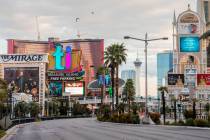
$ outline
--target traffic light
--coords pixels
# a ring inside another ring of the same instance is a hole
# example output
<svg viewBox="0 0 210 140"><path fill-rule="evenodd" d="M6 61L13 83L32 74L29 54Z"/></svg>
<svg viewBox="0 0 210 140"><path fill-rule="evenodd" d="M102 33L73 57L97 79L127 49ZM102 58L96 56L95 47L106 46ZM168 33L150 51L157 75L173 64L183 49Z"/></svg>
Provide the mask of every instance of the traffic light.
<svg viewBox="0 0 210 140"><path fill-rule="evenodd" d="M112 87L109 87L109 91L108 89L109 92L109 96L112 97Z"/></svg>

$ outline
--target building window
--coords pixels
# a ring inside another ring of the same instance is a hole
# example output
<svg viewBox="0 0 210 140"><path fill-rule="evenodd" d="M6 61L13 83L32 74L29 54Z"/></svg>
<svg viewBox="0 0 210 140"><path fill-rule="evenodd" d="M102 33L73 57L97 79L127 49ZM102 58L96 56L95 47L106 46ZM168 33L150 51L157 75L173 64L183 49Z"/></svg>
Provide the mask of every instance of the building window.
<svg viewBox="0 0 210 140"><path fill-rule="evenodd" d="M209 2L208 1L204 1L204 11L206 22L207 24L209 21L209 7L208 6Z"/></svg>
<svg viewBox="0 0 210 140"><path fill-rule="evenodd" d="M210 41L209 39L209 44L207 48L207 67L210 67Z"/></svg>

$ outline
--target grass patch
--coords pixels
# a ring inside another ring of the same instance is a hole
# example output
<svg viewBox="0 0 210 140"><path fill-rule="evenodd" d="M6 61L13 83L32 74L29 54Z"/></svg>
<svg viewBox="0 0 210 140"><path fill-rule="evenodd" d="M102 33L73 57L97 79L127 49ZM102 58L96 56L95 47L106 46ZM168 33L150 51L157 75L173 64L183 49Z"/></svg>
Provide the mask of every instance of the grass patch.
<svg viewBox="0 0 210 140"><path fill-rule="evenodd" d="M0 138L1 138L6 134L4 130L0 130Z"/></svg>

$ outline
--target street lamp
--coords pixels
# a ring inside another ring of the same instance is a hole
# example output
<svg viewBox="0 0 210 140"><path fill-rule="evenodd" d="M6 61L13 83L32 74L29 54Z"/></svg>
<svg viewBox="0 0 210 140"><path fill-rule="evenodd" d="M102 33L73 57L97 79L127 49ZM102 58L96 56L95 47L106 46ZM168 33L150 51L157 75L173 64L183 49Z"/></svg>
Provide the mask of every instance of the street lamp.
<svg viewBox="0 0 210 140"><path fill-rule="evenodd" d="M132 39L145 42L145 99L146 97L145 104L145 118L148 118L147 102L148 91L147 80L147 49L148 43L152 41L163 40L168 40L168 38L166 37L158 38L148 39L148 35L146 32L145 37L146 38L142 39L128 36L124 36L124 39Z"/></svg>
<svg viewBox="0 0 210 140"><path fill-rule="evenodd" d="M199 101L200 105L200 119L202 114L201 111L202 100Z"/></svg>

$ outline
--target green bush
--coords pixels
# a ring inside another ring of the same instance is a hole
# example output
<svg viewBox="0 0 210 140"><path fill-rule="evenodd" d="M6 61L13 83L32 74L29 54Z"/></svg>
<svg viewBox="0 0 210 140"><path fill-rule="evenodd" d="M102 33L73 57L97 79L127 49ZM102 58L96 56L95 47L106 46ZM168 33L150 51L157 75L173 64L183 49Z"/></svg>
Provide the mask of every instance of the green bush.
<svg viewBox="0 0 210 140"><path fill-rule="evenodd" d="M188 119L193 118L193 110L186 110L185 109L184 114L185 119Z"/></svg>
<svg viewBox="0 0 210 140"><path fill-rule="evenodd" d="M188 118L190 119L187 119L185 124L188 126L194 126L195 124L194 125L194 120L192 118Z"/></svg>
<svg viewBox="0 0 210 140"><path fill-rule="evenodd" d="M160 114L157 112L153 112L155 113L151 112L149 113L150 117L154 123L159 124L160 124Z"/></svg>
<svg viewBox="0 0 210 140"><path fill-rule="evenodd" d="M205 127L209 126L208 121L207 120L199 119L195 119L194 122L195 126L201 127Z"/></svg>
<svg viewBox="0 0 210 140"><path fill-rule="evenodd" d="M6 134L4 130L0 130L0 138L1 138Z"/></svg>
<svg viewBox="0 0 210 140"><path fill-rule="evenodd" d="M168 121L166 121L165 125L170 125L170 122Z"/></svg>
<svg viewBox="0 0 210 140"><path fill-rule="evenodd" d="M210 113L208 116L208 121L210 124Z"/></svg>
<svg viewBox="0 0 210 140"><path fill-rule="evenodd" d="M131 116L132 124L139 124L140 122L139 116L135 114L134 114L132 115Z"/></svg>
<svg viewBox="0 0 210 140"><path fill-rule="evenodd" d="M179 120L178 123L178 125L182 125L180 126L185 125L184 121L183 120Z"/></svg>
<svg viewBox="0 0 210 140"><path fill-rule="evenodd" d="M177 125L177 123L176 122L172 122L172 123L169 124L171 125Z"/></svg>
<svg viewBox="0 0 210 140"><path fill-rule="evenodd" d="M119 119L118 114L115 114L111 115L111 120L110 118L111 122L115 122L118 123L119 121Z"/></svg>

